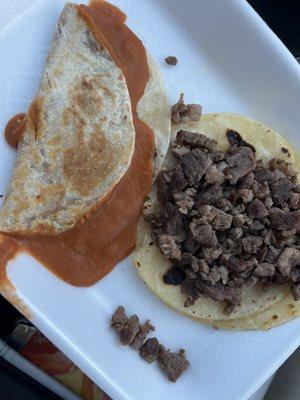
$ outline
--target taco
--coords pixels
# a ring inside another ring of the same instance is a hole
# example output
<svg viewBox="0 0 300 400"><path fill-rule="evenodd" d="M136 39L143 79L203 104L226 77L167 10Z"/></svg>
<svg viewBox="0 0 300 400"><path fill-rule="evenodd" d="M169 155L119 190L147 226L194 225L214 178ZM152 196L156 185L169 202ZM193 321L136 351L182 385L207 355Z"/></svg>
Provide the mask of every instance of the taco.
<svg viewBox="0 0 300 400"><path fill-rule="evenodd" d="M138 220L155 175L162 165L169 143L171 125L169 105L161 74L141 41L125 24L126 18L122 11L107 2L99 1L87 5L67 4L60 16L39 89L22 122L18 116L8 125L7 138L11 129L14 137L20 137L15 165L10 185L0 212L0 232L5 236L0 243L3 267L19 250L28 252L59 277L72 285L85 286L92 285L111 271L113 267L131 253L135 245Z"/></svg>
<svg viewBox="0 0 300 400"><path fill-rule="evenodd" d="M203 115L200 121L173 125L171 145L163 168L158 177L139 223L137 247L133 255L133 260L139 274L150 289L169 306L187 316L201 322L230 329L262 329L274 326L296 316L299 306L295 305L300 296L299 290L300 240L300 213L299 194L300 188L297 184L297 174L299 170L299 156L287 140L272 129L247 117L226 113Z"/></svg>
<svg viewBox="0 0 300 400"><path fill-rule="evenodd" d="M99 206L105 197L110 194L124 176L131 163L136 140L131 100L126 79L117 61L103 44L106 38L98 38L99 32L94 29L94 21L90 19L89 8L67 3L60 17L37 95L30 106L22 126L22 135L18 148L18 152L12 179L3 206L0 211L0 230L4 232L24 234L56 234L70 230L95 208ZM170 131L170 116L169 106L160 72L151 57L147 55L149 74L147 85L137 105L137 114L141 120L145 122L154 133L156 145L155 170L161 167L168 146Z"/></svg>

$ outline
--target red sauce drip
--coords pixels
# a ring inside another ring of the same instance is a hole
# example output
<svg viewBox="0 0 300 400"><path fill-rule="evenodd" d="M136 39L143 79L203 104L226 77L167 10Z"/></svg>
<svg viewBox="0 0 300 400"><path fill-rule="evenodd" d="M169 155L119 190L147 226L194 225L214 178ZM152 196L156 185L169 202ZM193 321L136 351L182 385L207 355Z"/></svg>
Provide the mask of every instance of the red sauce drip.
<svg viewBox="0 0 300 400"><path fill-rule="evenodd" d="M8 144L17 149L20 138L21 139L24 126L24 119L25 115L24 113L20 113L10 119L6 126L5 131L5 138Z"/></svg>

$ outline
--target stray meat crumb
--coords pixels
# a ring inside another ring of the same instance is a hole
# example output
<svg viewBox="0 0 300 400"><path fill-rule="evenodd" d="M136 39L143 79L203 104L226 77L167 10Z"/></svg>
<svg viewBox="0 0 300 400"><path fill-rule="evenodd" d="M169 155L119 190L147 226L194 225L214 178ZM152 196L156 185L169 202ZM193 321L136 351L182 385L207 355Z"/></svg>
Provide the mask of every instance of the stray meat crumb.
<svg viewBox="0 0 300 400"><path fill-rule="evenodd" d="M155 327L151 324L150 320L147 320L145 324L141 325L138 332L134 338L130 345L135 349L137 350L141 348L143 345L144 341L146 338L146 337L150 332L155 330Z"/></svg>
<svg viewBox="0 0 300 400"><path fill-rule="evenodd" d="M127 317L125 313L124 307L120 306L119 306L116 311L113 315L112 317L111 324L112 327L116 332L120 332L123 328L127 321Z"/></svg>
<svg viewBox="0 0 300 400"><path fill-rule="evenodd" d="M178 61L176 57L174 56L169 56L165 58L165 62L169 65L175 66L176 64L177 66Z"/></svg>
<svg viewBox="0 0 300 400"><path fill-rule="evenodd" d="M153 337L146 340L142 347L140 349L140 355L146 362L151 363L157 360L159 349L159 343L157 339L158 338Z"/></svg>
<svg viewBox="0 0 300 400"><path fill-rule="evenodd" d="M171 382L175 382L189 366L190 364L186 358L184 349L180 349L178 353L174 353L169 350L166 350L164 346L160 344L156 337L147 338L147 335L156 329L151 323L149 319L141 326L139 318L136 314L127 317L123 306L119 306L111 318L111 326L119 336L120 343L123 345L129 345L134 349L139 351L141 357L149 364L157 361L160 368L164 371Z"/></svg>
<svg viewBox="0 0 300 400"><path fill-rule="evenodd" d="M181 93L178 102L171 107L171 119L174 124L177 124L186 121L186 120L199 121L202 113L202 106L198 104L184 104L184 95L185 94Z"/></svg>
<svg viewBox="0 0 300 400"><path fill-rule="evenodd" d="M139 319L137 315L133 315L128 318L128 319L119 333L120 337L120 340L121 344L126 345L131 344L135 338L140 329Z"/></svg>
<svg viewBox="0 0 300 400"><path fill-rule="evenodd" d="M160 345L157 359L159 364L160 368L166 372L168 379L172 382L176 382L177 380L182 374L190 365L189 361L185 357L185 350L180 348L179 353L175 353L168 351L170 350L165 350L164 346Z"/></svg>

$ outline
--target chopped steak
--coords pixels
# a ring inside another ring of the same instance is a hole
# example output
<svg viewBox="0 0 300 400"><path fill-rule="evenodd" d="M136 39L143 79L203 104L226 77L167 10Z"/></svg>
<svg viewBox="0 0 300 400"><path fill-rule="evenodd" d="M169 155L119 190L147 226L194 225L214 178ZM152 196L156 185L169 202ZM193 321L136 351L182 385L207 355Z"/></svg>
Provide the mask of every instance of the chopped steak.
<svg viewBox="0 0 300 400"><path fill-rule="evenodd" d="M173 353L166 349L161 344L159 347L159 351L157 360L161 369L165 371L169 380L172 382L176 382L177 380L182 374L190 365L188 361L185 357L185 351L182 349L180 349L179 353Z"/></svg>
<svg viewBox="0 0 300 400"><path fill-rule="evenodd" d="M127 345L131 343L134 339L136 335L139 331L140 324L139 323L139 319L137 315L134 315L130 316L120 332L120 343L123 345Z"/></svg>
<svg viewBox="0 0 300 400"><path fill-rule="evenodd" d="M293 169L291 164L286 162L286 161L279 159L274 158L270 160L269 165L270 169L274 171L275 173L279 171L283 173L283 176L285 176L293 181L297 174Z"/></svg>
<svg viewBox="0 0 300 400"><path fill-rule="evenodd" d="M295 267L291 273L291 277L293 282L299 282L300 280L300 269L298 265L296 269Z"/></svg>
<svg viewBox="0 0 300 400"><path fill-rule="evenodd" d="M265 206L268 210L272 208L271 207L273 206L273 201L271 197L272 196L267 196L264 200L264 204Z"/></svg>
<svg viewBox="0 0 300 400"><path fill-rule="evenodd" d="M172 154L177 158L181 160L183 155L189 152L191 150L186 146L181 146L173 145L171 148Z"/></svg>
<svg viewBox="0 0 300 400"><path fill-rule="evenodd" d="M217 237L211 225L202 222L201 219L195 219L191 222L190 226L190 230L194 238L197 242L203 246L214 247L217 245Z"/></svg>
<svg viewBox="0 0 300 400"><path fill-rule="evenodd" d="M292 268L293 268L298 265L300 265L300 250L299 250L295 248L287 247L282 252L279 256L277 260L277 266L280 272L283 276L289 276L291 272Z"/></svg>
<svg viewBox="0 0 300 400"><path fill-rule="evenodd" d="M245 224L245 218L243 214L237 214L233 216L233 225L237 227L239 227Z"/></svg>
<svg viewBox="0 0 300 400"><path fill-rule="evenodd" d="M173 195L175 202L178 207L180 213L184 214L188 214L188 210L189 212L193 207L194 203L194 199L196 192L197 191L193 188L189 188L182 192L175 192Z"/></svg>
<svg viewBox="0 0 300 400"><path fill-rule="evenodd" d="M206 172L209 167L212 163L212 161L209 156L206 155L201 149L196 149L191 152L187 153L182 156L181 166L188 184L191 186L195 185L202 177Z"/></svg>
<svg viewBox="0 0 300 400"><path fill-rule="evenodd" d="M180 214L176 206L171 203L167 203L165 207L160 214L160 218L159 219L162 224L162 227L166 233L170 235L177 236L182 232L183 226L183 219L182 214Z"/></svg>
<svg viewBox="0 0 300 400"><path fill-rule="evenodd" d="M299 193L291 192L290 191L289 198L289 205L292 209L296 209L295 210L299 208L300 195Z"/></svg>
<svg viewBox="0 0 300 400"><path fill-rule="evenodd" d="M230 154L227 158L227 162L229 166L229 170L228 172L231 177L229 183L234 184L241 178L245 176L250 172L254 170L256 163L254 154L252 150L248 147L242 147L238 148L232 148Z"/></svg>
<svg viewBox="0 0 300 400"><path fill-rule="evenodd" d="M178 165L174 170L172 173L171 180L171 188L172 192L182 190L186 188L188 184L188 183L184 175L183 169Z"/></svg>
<svg viewBox="0 0 300 400"><path fill-rule="evenodd" d="M184 104L184 95L182 92L177 103L175 104L171 107L171 119L174 124L179 124L177 123L183 122L189 119L193 121L199 121L200 118L202 113L202 106L198 104Z"/></svg>
<svg viewBox="0 0 300 400"><path fill-rule="evenodd" d="M157 182L158 197L160 209L149 218L153 239L170 263L170 268L163 276L164 283L180 286L181 292L186 296L185 306L191 306L201 295L226 304L223 312L229 314L239 303L239 292L243 285L249 285L290 282L293 295L298 298L300 278L300 186L296 182L296 174L289 163L273 158L266 166L262 160L255 159L255 149L243 140L237 132L228 130L227 135L230 147L224 152L219 150L216 142L208 138L202 133L179 130L172 146L175 167L160 173Z"/></svg>
<svg viewBox="0 0 300 400"><path fill-rule="evenodd" d="M255 235L259 234L259 231L262 231L265 227L265 225L259 221L258 220L254 220L249 227L249 233Z"/></svg>
<svg viewBox="0 0 300 400"><path fill-rule="evenodd" d="M146 340L146 342L144 343L140 349L140 355L144 360L150 364L151 363L157 360L159 349L159 343L157 339L158 338L153 337Z"/></svg>
<svg viewBox="0 0 300 400"><path fill-rule="evenodd" d="M211 284L211 285L215 285L221 278L221 276L218 267L212 267L208 275L208 279Z"/></svg>
<svg viewBox="0 0 300 400"><path fill-rule="evenodd" d="M205 176L205 181L210 184L217 183L223 183L225 180L225 175L218 169L216 165L211 165L207 170Z"/></svg>
<svg viewBox="0 0 300 400"><path fill-rule="evenodd" d="M127 321L127 317L125 313L124 307L120 306L119 306L113 315L111 321L111 325L115 331L120 332L123 328Z"/></svg>
<svg viewBox="0 0 300 400"><path fill-rule="evenodd" d="M184 243L183 244L184 250L189 253L194 254L199 250L201 246L192 236L188 236Z"/></svg>
<svg viewBox="0 0 300 400"><path fill-rule="evenodd" d="M288 201L291 190L294 189L294 185L291 181L286 178L282 178L272 184L271 186L272 198L275 205L281 205L281 206Z"/></svg>
<svg viewBox="0 0 300 400"><path fill-rule="evenodd" d="M239 272L245 271L248 267L248 265L247 261L241 258L231 255L228 260L227 263L227 265L230 271L238 273Z"/></svg>
<svg viewBox="0 0 300 400"><path fill-rule="evenodd" d="M217 145L216 141L210 139L204 135L199 133L191 132L184 130L180 130L179 132L178 130L176 141L178 145L182 146L182 145L190 147L191 149L196 148L202 148L211 151L215 150Z"/></svg>
<svg viewBox="0 0 300 400"><path fill-rule="evenodd" d="M165 62L170 65L174 66L177 65L178 60L177 59L175 56L169 56L165 58Z"/></svg>
<svg viewBox="0 0 300 400"><path fill-rule="evenodd" d="M248 189L252 189L255 180L254 179L254 174L255 173L251 172L245 176L241 183L241 186L244 188Z"/></svg>
<svg viewBox="0 0 300 400"><path fill-rule="evenodd" d="M243 235L243 229L239 227L235 227L231 228L228 232L228 237L233 240L237 240L241 238Z"/></svg>
<svg viewBox="0 0 300 400"><path fill-rule="evenodd" d="M270 194L270 190L269 186L267 182L261 183L257 182L257 186L254 192L256 197L260 199L265 199Z"/></svg>
<svg viewBox="0 0 300 400"><path fill-rule="evenodd" d="M146 337L150 332L155 330L154 326L151 324L150 320L147 320L144 325L140 325L139 330L135 337L131 343L130 345L135 349L137 350L141 348L143 344Z"/></svg>
<svg viewBox="0 0 300 400"><path fill-rule="evenodd" d="M216 183L202 190L200 190L196 204L200 205L204 205L215 204L222 198L222 189L220 185L221 184Z"/></svg>
<svg viewBox="0 0 300 400"><path fill-rule="evenodd" d="M165 171L161 171L158 175L157 180L157 191L158 199L161 203L165 203L171 200L170 185L173 173ZM184 180L184 175L183 178Z"/></svg>
<svg viewBox="0 0 300 400"><path fill-rule="evenodd" d="M291 292L294 299L296 301L300 299L300 283L296 283L291 286Z"/></svg>
<svg viewBox="0 0 300 400"><path fill-rule="evenodd" d="M161 234L158 239L158 243L160 248L162 252L167 258L176 259L180 259L181 257L181 252L178 246L175 241L175 237L167 234Z"/></svg>
<svg viewBox="0 0 300 400"><path fill-rule="evenodd" d="M252 190L243 188L239 190L238 193L239 198L241 198L243 202L244 203L248 203L252 201L254 195Z"/></svg>
<svg viewBox="0 0 300 400"><path fill-rule="evenodd" d="M205 260L209 262L210 261L217 259L221 254L222 252L220 248L218 249L209 247L205 247L201 250L203 251L203 256Z"/></svg>
<svg viewBox="0 0 300 400"><path fill-rule="evenodd" d="M226 212L231 211L233 210L233 206L231 202L227 199L223 198L219 198L215 203L218 208Z"/></svg>
<svg viewBox="0 0 300 400"><path fill-rule="evenodd" d="M267 168L259 168L255 170L254 171L254 176L255 180L261 183L270 182L274 182L275 180L275 174Z"/></svg>
<svg viewBox="0 0 300 400"><path fill-rule="evenodd" d="M275 266L272 264L265 262L260 264L255 268L254 273L254 275L257 277L271 277L274 275L275 271Z"/></svg>
<svg viewBox="0 0 300 400"><path fill-rule="evenodd" d="M277 208L275 208L270 210L270 217L271 227L276 230L283 231L290 230L295 228L297 232L298 231L300 230L300 210L294 211L285 212Z"/></svg>
<svg viewBox="0 0 300 400"><path fill-rule="evenodd" d="M220 284L219 283L213 286L206 284L203 282L199 280L197 283L197 288L199 292L217 301L229 301L233 300L236 296L237 295L236 290L236 288L222 285Z"/></svg>
<svg viewBox="0 0 300 400"><path fill-rule="evenodd" d="M281 252L281 250L277 248L272 245L271 244L268 248L267 253L265 257L265 261L271 263L273 263L277 258Z"/></svg>
<svg viewBox="0 0 300 400"><path fill-rule="evenodd" d="M233 216L230 214L228 214L221 210L217 210L216 216L213 221L212 224L213 228L218 231L224 231L230 228L231 224L233 220Z"/></svg>
<svg viewBox="0 0 300 400"><path fill-rule="evenodd" d="M242 239L242 242L243 248L246 253L253 254L257 254L260 249L263 243L263 242L262 238L256 236L250 235L248 235Z"/></svg>
<svg viewBox="0 0 300 400"><path fill-rule="evenodd" d="M252 218L255 219L262 220L268 215L268 211L264 205L259 199L256 199L250 203L247 208L248 215Z"/></svg>
<svg viewBox="0 0 300 400"><path fill-rule="evenodd" d="M176 381L190 365L189 361L185 358L185 350L181 349L178 353L173 353L169 350L166 350L164 346L160 343L156 337L147 338L147 335L156 329L155 328L148 319L142 326L139 322L139 319L137 315L133 315L128 318L125 313L124 307L119 306L111 318L111 327L118 333L121 345L130 345L133 349L138 350L141 357L149 364L157 361L160 368L161 369L166 372L167 378L172 382L176 382Z"/></svg>

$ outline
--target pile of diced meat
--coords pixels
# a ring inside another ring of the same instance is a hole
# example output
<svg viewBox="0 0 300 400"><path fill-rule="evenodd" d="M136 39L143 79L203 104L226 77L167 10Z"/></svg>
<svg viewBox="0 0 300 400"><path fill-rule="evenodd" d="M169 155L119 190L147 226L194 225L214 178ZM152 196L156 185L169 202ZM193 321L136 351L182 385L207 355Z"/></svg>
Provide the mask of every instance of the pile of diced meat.
<svg viewBox="0 0 300 400"><path fill-rule="evenodd" d="M172 169L160 171L157 182L157 191L160 208L154 215L148 216L154 242L173 265L163 277L165 284L181 285L181 292L186 295L185 307L191 305L202 295L224 303L224 312L228 314L240 303L240 292L243 284L255 286L258 282L280 284L289 282L294 300L300 299L300 209L300 185L297 185L297 175L289 163L279 159L271 159L267 165L255 157L255 148L244 141L237 131L227 130L227 136L229 145L226 152L218 151L216 142L201 134L180 130L171 149L176 160L176 166ZM282 148L282 153L288 153L286 148Z"/></svg>
<svg viewBox="0 0 300 400"><path fill-rule="evenodd" d="M166 374L170 381L175 382L189 366L189 362L185 357L185 351L181 348L178 354L166 350L164 346L160 344L156 337L147 338L147 335L155 329L148 319L144 324L140 324L139 317L135 314L128 317L125 313L124 307L119 306L113 315L111 321L112 328L118 333L120 342L123 345L130 345L134 349L139 351L140 355L146 362L150 363L157 361L159 366Z"/></svg>

